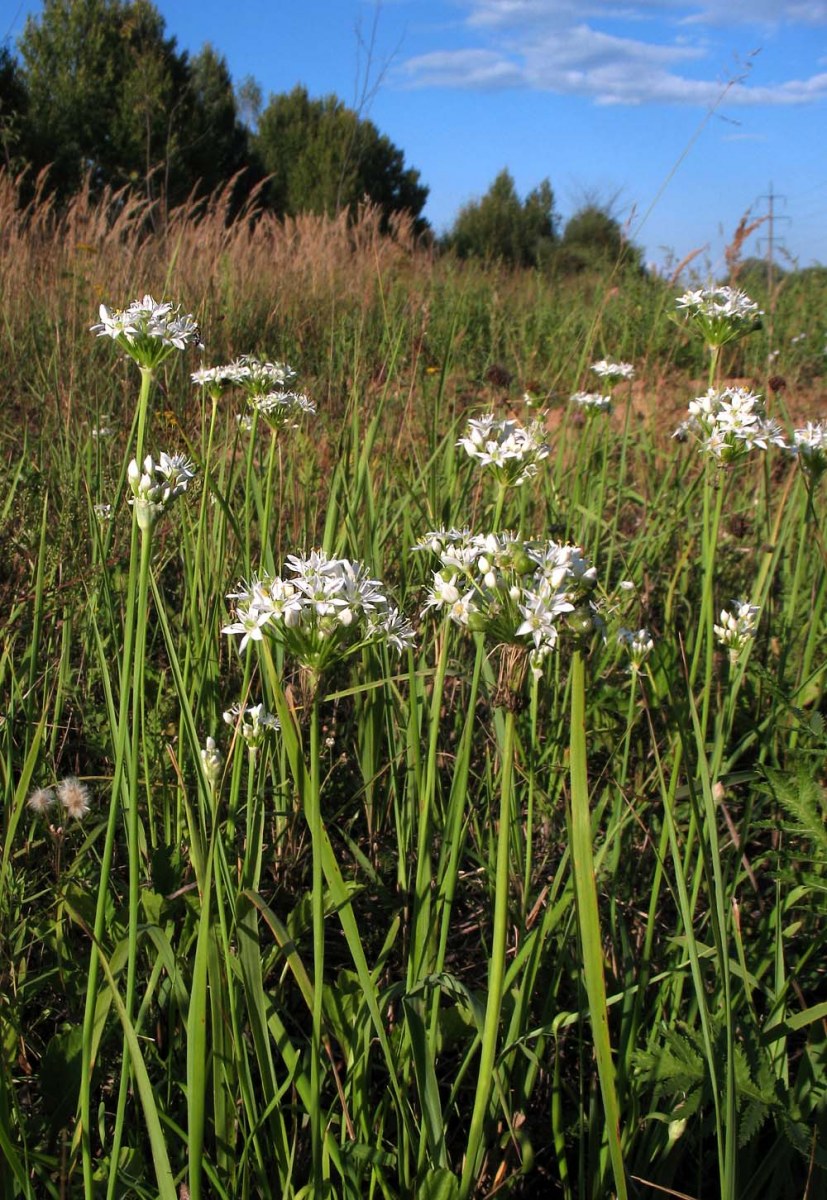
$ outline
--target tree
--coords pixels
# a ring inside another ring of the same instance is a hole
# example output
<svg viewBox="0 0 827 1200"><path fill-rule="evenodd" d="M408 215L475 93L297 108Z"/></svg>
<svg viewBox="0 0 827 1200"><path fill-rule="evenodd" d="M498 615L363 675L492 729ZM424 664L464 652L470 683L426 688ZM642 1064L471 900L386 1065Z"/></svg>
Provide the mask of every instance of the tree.
<svg viewBox="0 0 827 1200"><path fill-rule="evenodd" d="M300 85L287 94L273 95L260 115L252 146L265 172L272 176L267 189L268 202L280 214L293 215L302 212L335 214L346 209L352 213L366 197L381 207L386 225L392 213L404 211L419 219L429 191L420 181L419 172L405 166L404 155L371 121L362 118L333 95L320 99L311 99L306 89Z"/></svg>
<svg viewBox="0 0 827 1200"><path fill-rule="evenodd" d="M203 191L211 192L249 164L249 151L247 131L239 120L236 99L226 60L207 43L190 62L187 89L184 97L185 119L179 135L179 149L183 176L191 182L199 181Z"/></svg>
<svg viewBox="0 0 827 1200"><path fill-rule="evenodd" d="M27 153L25 124L28 99L25 84L17 61L6 46L0 46L0 157L0 165L15 172L23 167Z"/></svg>
<svg viewBox="0 0 827 1200"><path fill-rule="evenodd" d="M152 175L168 163L175 146L175 118L187 80L186 58L176 54L175 39L164 38L165 21L148 0L46 0L40 18L29 17L20 42L29 101L28 123L36 165L53 164L53 182L64 193L75 189L88 170L95 184L145 181L149 189Z"/></svg>
<svg viewBox="0 0 827 1200"><path fill-rule="evenodd" d="M575 274L591 269L598 270L620 266L642 271L642 251L627 240L620 224L608 209L597 204L589 203L577 211L566 223L554 263L561 272Z"/></svg>
<svg viewBox="0 0 827 1200"><path fill-rule="evenodd" d="M491 260L499 260L514 266L537 267L545 264L557 237L557 219L554 209L554 197L549 181L545 180L521 202L511 175L506 168L496 177L488 191L481 199L470 202L462 207L445 242L461 257L480 257Z"/></svg>

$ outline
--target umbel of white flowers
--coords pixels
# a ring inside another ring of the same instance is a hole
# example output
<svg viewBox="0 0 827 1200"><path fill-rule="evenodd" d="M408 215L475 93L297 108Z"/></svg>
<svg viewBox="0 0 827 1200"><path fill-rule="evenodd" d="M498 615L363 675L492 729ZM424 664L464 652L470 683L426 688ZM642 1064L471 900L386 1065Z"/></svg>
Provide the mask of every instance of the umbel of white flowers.
<svg viewBox="0 0 827 1200"><path fill-rule="evenodd" d="M795 429L790 450L807 476L815 483L827 469L827 422L809 422L803 427Z"/></svg>
<svg viewBox="0 0 827 1200"><path fill-rule="evenodd" d="M701 452L711 455L721 465L733 462L753 449L767 450L770 445L786 448L783 432L777 421L767 419L760 396L739 387L728 387L721 390L713 388L689 403L689 416L672 435L682 441L690 434L698 441Z"/></svg>
<svg viewBox="0 0 827 1200"><path fill-rule="evenodd" d="M195 473L194 466L184 455L178 454L170 456L162 452L159 461L155 462L151 455L147 455L141 468L133 458L127 467L127 479L133 495L128 502L134 506L139 527L150 530L172 501L184 492Z"/></svg>
<svg viewBox="0 0 827 1200"><path fill-rule="evenodd" d="M591 597L597 582L597 573L579 547L549 542L524 541L511 533L472 534L469 530L431 530L414 548L436 554L441 564L428 591L422 615L432 611L473 632L482 632L501 645L522 646L529 652L532 669L540 671L545 657L557 646L561 623L578 633L587 633L601 624Z"/></svg>
<svg viewBox="0 0 827 1200"><path fill-rule="evenodd" d="M292 389L298 374L292 366L282 362L261 361L255 355L243 355L229 364L201 369L191 374L192 383L205 389L215 398L228 386L240 387L246 395L249 409L260 414L269 425L275 428L295 425L295 417L316 414L315 404L303 393Z"/></svg>
<svg viewBox="0 0 827 1200"><path fill-rule="evenodd" d="M735 661L740 653L754 636L757 624L757 618L760 611L758 606L750 605L747 600L732 600L730 610L724 609L720 611L720 624L714 625L714 632L721 645L728 650L731 662Z"/></svg>
<svg viewBox="0 0 827 1200"><path fill-rule="evenodd" d="M684 315L703 335L708 347L717 348L754 330L759 327L761 313L757 304L742 291L726 286L701 289L691 289L677 299L676 304L679 314Z"/></svg>
<svg viewBox="0 0 827 1200"><path fill-rule="evenodd" d="M221 631L230 635L241 635L240 649L269 635L280 641L301 666L317 674L367 644L384 642L401 652L413 644L414 632L410 622L391 603L381 582L371 578L361 563L330 557L320 549L307 554L287 556L286 565L290 578L257 576L248 583L240 583L236 591L227 596L233 603L235 619Z"/></svg>
<svg viewBox="0 0 827 1200"><path fill-rule="evenodd" d="M537 419L524 428L514 419L497 420L492 413L479 418L469 420L465 436L458 440L457 445L461 447L483 467L490 468L502 486L518 486L537 473L537 464L549 455L549 447L544 438L543 424Z"/></svg>
<svg viewBox="0 0 827 1200"><path fill-rule="evenodd" d="M148 293L140 300L135 300L124 310L111 309L102 303L99 309L100 321L89 328L100 337L111 337L141 368L154 369L176 350L184 350L191 345L201 346L200 330L192 314L182 314L180 308L168 302L157 303Z"/></svg>

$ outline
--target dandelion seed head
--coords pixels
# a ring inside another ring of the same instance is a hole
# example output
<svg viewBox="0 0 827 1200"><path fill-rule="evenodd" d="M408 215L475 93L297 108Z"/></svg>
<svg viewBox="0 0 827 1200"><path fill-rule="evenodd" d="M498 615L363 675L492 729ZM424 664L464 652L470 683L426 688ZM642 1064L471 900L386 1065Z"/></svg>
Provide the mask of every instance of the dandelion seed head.
<svg viewBox="0 0 827 1200"><path fill-rule="evenodd" d="M76 777L70 776L63 779L57 786L57 797L68 817L74 820L81 820L90 810L88 788Z"/></svg>
<svg viewBox="0 0 827 1200"><path fill-rule="evenodd" d="M53 789L38 787L33 790L28 797L26 803L28 808L37 815L41 816L45 816L48 811L56 802L56 798Z"/></svg>

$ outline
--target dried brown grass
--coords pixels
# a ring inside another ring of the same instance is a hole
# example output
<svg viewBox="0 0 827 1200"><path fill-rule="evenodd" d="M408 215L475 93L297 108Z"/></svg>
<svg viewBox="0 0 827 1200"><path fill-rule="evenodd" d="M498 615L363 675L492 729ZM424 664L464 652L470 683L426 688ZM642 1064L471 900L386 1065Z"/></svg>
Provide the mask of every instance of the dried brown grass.
<svg viewBox="0 0 827 1200"><path fill-rule="evenodd" d="M0 289L10 321L31 319L32 305L52 326L67 322L67 300L86 323L101 302L118 306L143 293L180 299L204 321L235 313L248 327L326 306L368 308L376 302L391 273L429 270L429 251L417 246L411 221L403 216L395 219L385 233L379 208L366 202L355 218L306 215L282 220L260 207L260 184L237 203L244 179L236 178L207 200L191 199L161 220L157 205L123 187L93 194L89 182L61 208L48 192L45 172L34 181L32 198L22 203L25 181L0 170Z"/></svg>

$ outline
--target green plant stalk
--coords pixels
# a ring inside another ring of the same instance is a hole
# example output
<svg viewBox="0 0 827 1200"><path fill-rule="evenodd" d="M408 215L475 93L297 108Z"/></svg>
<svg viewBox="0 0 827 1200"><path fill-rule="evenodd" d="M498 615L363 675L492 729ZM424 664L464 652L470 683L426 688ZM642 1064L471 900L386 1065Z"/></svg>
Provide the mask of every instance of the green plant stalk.
<svg viewBox="0 0 827 1200"><path fill-rule="evenodd" d="M602 945L594 862L588 784L585 718L585 669L582 651L578 649L573 654L571 677L571 731L570 754L571 788L571 851L578 921L583 959L583 969L610 1156L618 1200L626 1200L627 1191L621 1141L620 1117L609 1032Z"/></svg>
<svg viewBox="0 0 827 1200"><path fill-rule="evenodd" d="M313 940L313 991L311 1057L311 1106L310 1113L312 1160L313 1195L322 1197L324 1168L323 1121L321 1087L323 998L324 994L324 913L323 834L321 808L320 765L320 732L318 688L315 686L310 715L310 760L309 787L305 793L305 810L311 838L312 862L312 882L311 905Z"/></svg>
<svg viewBox="0 0 827 1200"><path fill-rule="evenodd" d="M141 725L139 715L142 711L144 694L144 671L147 621L149 570L151 560L152 530L148 528L141 531L141 540L135 649L132 677L131 750L128 762L127 780L128 806L126 816L129 888L128 899L128 932L127 977L124 1007L128 1020L132 1022L136 989L137 953L140 895L140 866L138 796L139 748ZM130 1043L125 1034L121 1067L121 1073L111 1152L113 1164L118 1158L123 1134L130 1073ZM112 1171L107 1194L110 1200L114 1197L113 1180L117 1178L117 1171Z"/></svg>
<svg viewBox="0 0 827 1200"><path fill-rule="evenodd" d="M484 1128L493 1082L504 981L507 940L510 836L513 806L512 779L515 739L515 715L512 707L508 707L505 714L501 766L500 806L495 875L495 889L491 957L489 966L488 993L481 1043L478 1082L471 1119L459 1192L459 1200L468 1200L476 1181L482 1147Z"/></svg>
<svg viewBox="0 0 827 1200"><path fill-rule="evenodd" d="M724 494L723 480L717 467L715 477L715 506L711 516L710 491L713 486L710 482L710 469L708 465L704 481L703 570L703 586L701 612L697 630L689 681L691 690L696 680L703 647L706 651L701 725L703 730L707 729L714 658L714 592L716 551Z"/></svg>
<svg viewBox="0 0 827 1200"><path fill-rule="evenodd" d="M124 764L128 757L130 686L133 672L139 580L138 522L133 512L123 651L120 667L120 695L114 769L95 915L87 982L82 1035L80 1093L79 1098L81 1143L85 1194L91 1197L94 1187L91 1148L91 1089L93 1032L98 989L98 948L102 941L118 811L118 803L123 781ZM136 445L136 460L141 461L153 375L152 370L141 368L141 383L138 401ZM130 773L137 769L130 763ZM144 614L146 601L144 594Z"/></svg>
<svg viewBox="0 0 827 1200"><path fill-rule="evenodd" d="M434 810L436 803L437 749L448 654L449 628L447 621L442 626L430 711L429 737L424 786L420 794L418 820L412 944L407 979L409 989L432 969L433 948L432 943L433 933L431 915L432 870L431 847Z"/></svg>

